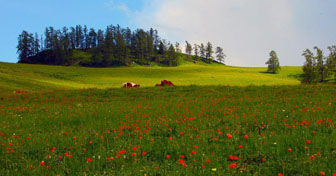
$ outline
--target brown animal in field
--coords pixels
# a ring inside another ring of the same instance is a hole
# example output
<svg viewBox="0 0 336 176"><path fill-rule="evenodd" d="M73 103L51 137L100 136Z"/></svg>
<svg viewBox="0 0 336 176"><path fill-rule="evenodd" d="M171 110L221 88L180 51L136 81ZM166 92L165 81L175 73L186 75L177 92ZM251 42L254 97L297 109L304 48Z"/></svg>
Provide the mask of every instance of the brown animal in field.
<svg viewBox="0 0 336 176"><path fill-rule="evenodd" d="M125 88L129 87L134 88L141 87L139 86L141 85L130 82L126 82L122 84L122 87Z"/></svg>
<svg viewBox="0 0 336 176"><path fill-rule="evenodd" d="M169 86L176 86L170 81L164 80L160 82L162 83L160 84L159 84L154 85L158 87Z"/></svg>

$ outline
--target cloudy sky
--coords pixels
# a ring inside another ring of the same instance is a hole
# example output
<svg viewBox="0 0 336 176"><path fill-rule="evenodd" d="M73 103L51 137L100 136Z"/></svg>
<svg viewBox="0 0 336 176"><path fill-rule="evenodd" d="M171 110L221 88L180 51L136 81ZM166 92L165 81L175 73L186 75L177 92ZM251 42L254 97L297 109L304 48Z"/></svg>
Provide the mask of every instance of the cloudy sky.
<svg viewBox="0 0 336 176"><path fill-rule="evenodd" d="M85 24L89 27L100 28L104 29L108 24L119 24L125 27L149 29L151 27L158 29L161 36L172 42L176 41L183 43L187 40L192 43L205 43L210 41L216 46L221 46L228 57L225 62L230 65L241 66L264 66L270 51L275 50L278 54L281 65L303 65L304 59L301 55L304 49L319 46L327 53L326 46L336 45L336 0L60 0L56 1L50 0L0 0L0 61L11 62L17 62L16 46L18 37L22 30L42 33L46 26L53 26L57 28L79 24Z"/></svg>

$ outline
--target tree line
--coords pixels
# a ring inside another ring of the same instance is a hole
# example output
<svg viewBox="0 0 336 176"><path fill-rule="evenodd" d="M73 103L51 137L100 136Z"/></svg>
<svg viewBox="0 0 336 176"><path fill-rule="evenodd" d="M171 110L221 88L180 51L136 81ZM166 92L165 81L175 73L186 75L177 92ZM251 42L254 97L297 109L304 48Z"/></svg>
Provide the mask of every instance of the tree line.
<svg viewBox="0 0 336 176"><path fill-rule="evenodd" d="M307 49L302 54L305 58L306 59L303 67L303 73L304 71L302 82L305 83L322 83L326 82L330 80L334 80L336 83L336 46L332 46L328 47L329 53L326 57L322 50L316 46L315 45L314 49L316 53L314 54L311 50Z"/></svg>
<svg viewBox="0 0 336 176"><path fill-rule="evenodd" d="M87 26L76 25L75 27L56 29L52 27L47 27L43 35L34 34L24 31L19 35L17 48L19 56L19 63L45 64L56 65L77 65L97 67L103 67L127 65L134 63L141 65L149 65L154 62L159 65L172 66L176 66L179 64L178 57L182 52L179 43L172 44L158 35L158 31L151 28L148 32L142 29L138 29L133 31L129 28L122 28L118 25L116 26L110 25L104 30L96 30L93 28L88 29ZM187 57L196 61L204 60L210 63L214 60L212 44L209 42L204 46L195 44L193 48L187 41L186 44L186 50ZM224 63L225 55L222 48L217 47L216 50L218 62Z"/></svg>

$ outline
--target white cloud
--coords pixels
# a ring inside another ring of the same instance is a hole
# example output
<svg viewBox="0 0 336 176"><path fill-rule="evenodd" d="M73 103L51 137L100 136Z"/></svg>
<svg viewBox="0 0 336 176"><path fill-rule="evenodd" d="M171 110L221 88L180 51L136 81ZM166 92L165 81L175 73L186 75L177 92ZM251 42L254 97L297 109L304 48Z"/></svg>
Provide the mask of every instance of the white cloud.
<svg viewBox="0 0 336 176"><path fill-rule="evenodd" d="M158 29L161 35L169 40L183 42L186 40L193 43L197 43L211 41L216 46L222 46L227 56L226 63L230 65L249 66L264 66L269 53L272 49L276 50L279 56L281 65L302 65L303 61L301 54L304 48L300 48L303 36L303 34L297 31L294 25L293 18L294 13L292 7L291 0L206 0L151 0L142 11L134 15L136 23L143 28L153 27Z"/></svg>
<svg viewBox="0 0 336 176"><path fill-rule="evenodd" d="M132 12L131 11L125 3L120 2L116 0L111 0L109 1L104 3L105 6L113 10L118 10L122 12L128 16L131 16Z"/></svg>

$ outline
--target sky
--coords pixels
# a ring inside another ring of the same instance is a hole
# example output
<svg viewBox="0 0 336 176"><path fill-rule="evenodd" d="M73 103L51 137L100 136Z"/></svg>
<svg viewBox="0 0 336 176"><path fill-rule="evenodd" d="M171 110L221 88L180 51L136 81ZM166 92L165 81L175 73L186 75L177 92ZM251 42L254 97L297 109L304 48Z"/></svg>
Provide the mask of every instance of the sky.
<svg viewBox="0 0 336 176"><path fill-rule="evenodd" d="M0 61L7 62L17 62L18 56L16 52L17 36L24 30L41 34L48 25L57 28L65 26L85 25L98 29L105 29L107 25L114 24L133 29L142 28L146 30L152 27L158 29L160 36L172 42L178 42L184 45L186 40L190 43L205 43L209 41L215 46L221 46L227 56L225 63L229 65L240 66L264 66L269 57L269 51L276 50L281 65L292 66L302 66L305 60L301 55L306 48L312 49L315 45L323 49L324 53L328 54L327 46L336 45L336 0L57 0L0 0Z"/></svg>

